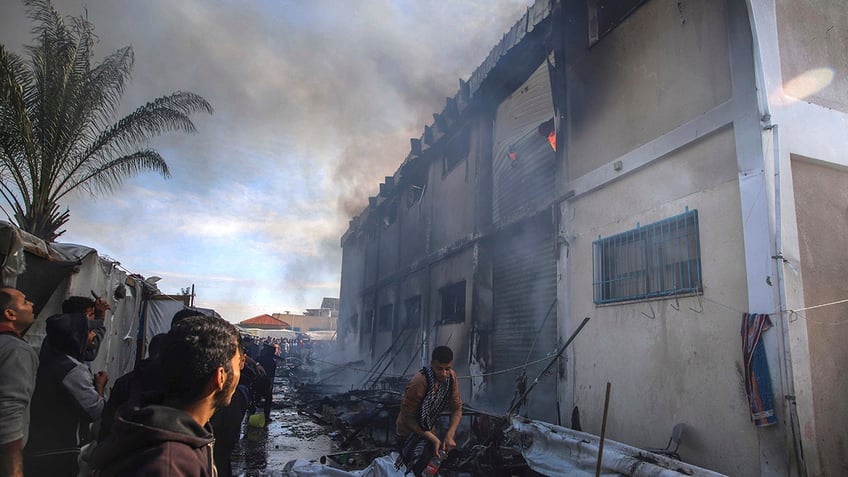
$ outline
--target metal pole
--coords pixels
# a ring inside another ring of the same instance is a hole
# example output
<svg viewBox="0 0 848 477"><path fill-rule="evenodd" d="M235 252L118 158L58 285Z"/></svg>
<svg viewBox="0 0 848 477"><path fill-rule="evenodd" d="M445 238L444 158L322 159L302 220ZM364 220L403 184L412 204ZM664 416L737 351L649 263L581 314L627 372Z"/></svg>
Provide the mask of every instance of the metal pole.
<svg viewBox="0 0 848 477"><path fill-rule="evenodd" d="M552 366L557 362L560 356L571 342L572 342L587 323L590 318L586 317L554 356L544 370L537 376L533 382L521 396L517 401L516 400L507 412L507 414L512 414L520 404L538 383L540 378L549 371Z"/></svg>
<svg viewBox="0 0 848 477"><path fill-rule="evenodd" d="M611 388L611 383L607 381L606 388L602 425L599 441L598 456L595 476L600 477L602 462L602 458L605 438L605 434L608 414L608 410Z"/></svg>

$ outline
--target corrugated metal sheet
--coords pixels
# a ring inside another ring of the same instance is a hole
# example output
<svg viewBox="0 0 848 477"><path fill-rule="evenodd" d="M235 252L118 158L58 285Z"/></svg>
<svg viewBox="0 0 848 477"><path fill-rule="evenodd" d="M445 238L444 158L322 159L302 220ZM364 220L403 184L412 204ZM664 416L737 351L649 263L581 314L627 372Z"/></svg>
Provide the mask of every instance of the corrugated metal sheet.
<svg viewBox="0 0 848 477"><path fill-rule="evenodd" d="M532 31L536 25L540 23L551 14L552 4L552 0L537 0L533 5L529 7L527 14L527 32Z"/></svg>
<svg viewBox="0 0 848 477"><path fill-rule="evenodd" d="M493 317L494 327L492 335L493 362L489 372L520 368L528 362L542 359L556 348L557 336L555 309L545 318L547 312L556 298L556 279L557 271L554 250L553 228L548 214L541 214L499 233L494 245L493 280ZM529 417L556 422L556 376L549 376L538 384L529 397L530 407L521 408L529 412ZM516 387L515 379L522 372L518 370L494 375L492 383L493 390L505 412ZM528 384L548 363L533 364L527 368Z"/></svg>
<svg viewBox="0 0 848 477"><path fill-rule="evenodd" d="M527 11L502 38L500 42L490 51L487 57L483 62L471 75L469 79L469 92L472 98L482 83L488 76L490 72L498 63L502 57L525 37L527 33L533 31L536 26L548 17L551 13L551 0L537 0Z"/></svg>
<svg viewBox="0 0 848 477"><path fill-rule="evenodd" d="M493 144L493 222L498 225L521 213L535 210L547 203L555 194L556 157L547 139L538 133L538 126L554 117L550 82L547 63L543 63L525 83L499 106L495 122Z"/></svg>

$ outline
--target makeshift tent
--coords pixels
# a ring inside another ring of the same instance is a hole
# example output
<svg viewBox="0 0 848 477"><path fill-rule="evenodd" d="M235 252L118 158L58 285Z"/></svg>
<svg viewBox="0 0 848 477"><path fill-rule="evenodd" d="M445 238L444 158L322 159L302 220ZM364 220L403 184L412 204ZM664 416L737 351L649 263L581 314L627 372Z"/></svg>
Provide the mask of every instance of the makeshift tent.
<svg viewBox="0 0 848 477"><path fill-rule="evenodd" d="M35 304L36 320L25 336L27 341L38 349L45 335L45 321L48 317L61 312L61 304L68 296L89 296L93 293L107 301L112 306L105 319L106 332L97 357L90 365L94 371L105 371L111 376L109 386L119 377L133 369L138 357L143 356L146 344L153 335L168 331L172 315L184 305L180 302L156 300L162 295L154 283L145 281L143 277L123 269L118 262L100 255L92 248L74 244L48 243L4 221L0 221L0 283L20 289ZM205 314L216 314L212 309L198 309Z"/></svg>
<svg viewBox="0 0 848 477"><path fill-rule="evenodd" d="M118 262L99 256L93 248L72 244L48 243L19 229L11 224L0 221L0 245L3 249L2 260L2 283L20 289L35 305L36 321L26 334L26 340L39 349L45 334L45 321L48 317L61 312L61 304L68 296L82 296L91 297L93 293L110 303L111 309L106 315L106 332L97 357L91 364L92 369L106 372L115 379L134 368L138 324L143 298L143 289L150 286L118 266ZM154 287L148 294L159 293Z"/></svg>

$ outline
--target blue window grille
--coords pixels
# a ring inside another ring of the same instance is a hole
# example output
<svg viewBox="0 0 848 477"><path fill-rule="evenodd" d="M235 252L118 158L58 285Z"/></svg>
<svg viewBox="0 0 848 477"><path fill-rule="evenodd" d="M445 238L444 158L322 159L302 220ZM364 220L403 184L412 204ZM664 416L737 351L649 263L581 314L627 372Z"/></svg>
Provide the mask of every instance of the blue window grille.
<svg viewBox="0 0 848 477"><path fill-rule="evenodd" d="M685 213L662 221L605 238L600 238L593 242L593 287L594 303L601 304L666 297L676 295L702 292L701 264L697 210L691 211L687 209Z"/></svg>

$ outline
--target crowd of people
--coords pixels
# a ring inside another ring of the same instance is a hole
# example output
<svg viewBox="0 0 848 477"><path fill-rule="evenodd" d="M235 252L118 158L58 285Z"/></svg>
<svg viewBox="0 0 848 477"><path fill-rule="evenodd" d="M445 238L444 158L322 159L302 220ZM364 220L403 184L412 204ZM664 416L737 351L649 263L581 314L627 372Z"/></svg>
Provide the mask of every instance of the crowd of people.
<svg viewBox="0 0 848 477"><path fill-rule="evenodd" d="M308 358L311 348L309 339L259 339L241 335L235 326L220 318L201 314L196 310L184 309L174 314L169 332L152 337L148 345L148 357L115 381L107 398L106 390L110 377L104 372L93 373L87 363L96 359L105 332L104 317L109 305L100 298L70 297L62 304L62 313L46 318L46 335L37 354L24 337L35 319L33 305L19 289L0 286L0 477L154 476L231 477L231 455L239 439L244 416L260 407L266 423L271 420L274 378L278 360L288 357ZM455 448L454 436L463 411L451 349L440 345L433 350L431 363L413 377L403 396L397 423L398 461L419 476L432 456ZM439 437L434 427L441 412L447 408L451 414L448 430Z"/></svg>
<svg viewBox="0 0 848 477"><path fill-rule="evenodd" d="M106 388L110 378L105 372L92 373L88 363L96 358L105 332L104 317L109 305L104 300L72 296L62 303L62 313L46 318L46 334L38 353L26 342L26 333L35 320L32 304L20 290L0 286L0 477L22 477L95 475L100 476L164 475L179 476L232 476L230 456L239 438L243 417L261 403L267 423L271 418L273 381L282 346L241 336L237 328L221 318L202 315L197 310L183 309L173 316L170 332L154 336L148 345L148 357L113 384L107 400Z"/></svg>
<svg viewBox="0 0 848 477"><path fill-rule="evenodd" d="M308 336L301 334L294 338L283 338L268 336L264 338L255 338L249 335L244 336L248 343L246 347L248 355L258 360L262 348L267 347L274 348L276 356L282 357L295 358L304 361L311 359L313 350L313 343Z"/></svg>

